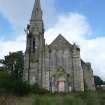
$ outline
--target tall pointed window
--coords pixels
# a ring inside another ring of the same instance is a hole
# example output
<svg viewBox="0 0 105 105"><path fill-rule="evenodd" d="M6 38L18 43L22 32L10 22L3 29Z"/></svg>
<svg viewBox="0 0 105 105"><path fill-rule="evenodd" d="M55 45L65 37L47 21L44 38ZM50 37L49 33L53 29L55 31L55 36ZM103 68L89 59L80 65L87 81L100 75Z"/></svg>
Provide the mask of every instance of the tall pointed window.
<svg viewBox="0 0 105 105"><path fill-rule="evenodd" d="M33 53L35 53L35 45L36 47L35 42L35 38L33 38Z"/></svg>

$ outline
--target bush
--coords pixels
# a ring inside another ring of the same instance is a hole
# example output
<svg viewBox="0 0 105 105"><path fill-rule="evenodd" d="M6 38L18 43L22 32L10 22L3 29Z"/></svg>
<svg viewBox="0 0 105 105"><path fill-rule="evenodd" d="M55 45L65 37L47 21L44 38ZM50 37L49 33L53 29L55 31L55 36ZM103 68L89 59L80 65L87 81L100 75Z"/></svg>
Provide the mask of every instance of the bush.
<svg viewBox="0 0 105 105"><path fill-rule="evenodd" d="M4 86L5 82L10 79L10 74L9 76L8 72L4 71L0 71L0 93L3 93L5 91Z"/></svg>
<svg viewBox="0 0 105 105"><path fill-rule="evenodd" d="M4 71L0 71L0 93L6 93L13 94L21 96L29 94L29 93L34 94L44 94L48 93L48 91L39 87L38 84L35 84L31 86L26 82L23 82L21 79L12 77L7 73L9 72Z"/></svg>
<svg viewBox="0 0 105 105"><path fill-rule="evenodd" d="M11 79L10 77L10 79L2 81L3 82L2 85L2 90L3 88L5 92L17 95L21 95L19 96L24 95L25 95L29 93L30 91L30 86L26 83L21 80L15 79Z"/></svg>
<svg viewBox="0 0 105 105"><path fill-rule="evenodd" d="M31 86L31 92L34 94L45 94L49 93L49 91L45 89L41 88L40 88L38 84L35 84Z"/></svg>
<svg viewBox="0 0 105 105"><path fill-rule="evenodd" d="M18 78L14 78L9 75L6 71L2 71L1 73L0 71L0 93L8 93L18 95L25 95L29 93L30 91L30 87L27 83L22 81L22 80Z"/></svg>
<svg viewBox="0 0 105 105"><path fill-rule="evenodd" d="M30 87L27 83L22 81L23 80L15 79L13 80L12 78L12 83L10 84L11 83L8 84L6 89L9 90L10 90L11 93L22 96L28 94L30 91Z"/></svg>

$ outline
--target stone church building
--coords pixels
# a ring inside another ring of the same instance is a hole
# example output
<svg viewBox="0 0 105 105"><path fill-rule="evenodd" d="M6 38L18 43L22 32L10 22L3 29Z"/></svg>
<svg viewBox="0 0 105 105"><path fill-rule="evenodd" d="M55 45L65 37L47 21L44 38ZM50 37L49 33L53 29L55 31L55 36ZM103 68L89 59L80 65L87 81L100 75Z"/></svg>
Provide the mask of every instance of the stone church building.
<svg viewBox="0 0 105 105"><path fill-rule="evenodd" d="M27 27L26 34L27 32L27 41L25 54L24 59L24 64L23 79L31 84L37 83L40 87L47 89L50 91L55 92L63 92L80 91L91 90L95 90L94 80L93 76L93 72L90 63L85 63L80 57L80 48L75 44L70 44L61 34L49 45L45 45L44 30L44 26L42 16L42 12L40 2L40 0L35 0L34 9L33 7L32 15L30 20L30 24Z"/></svg>

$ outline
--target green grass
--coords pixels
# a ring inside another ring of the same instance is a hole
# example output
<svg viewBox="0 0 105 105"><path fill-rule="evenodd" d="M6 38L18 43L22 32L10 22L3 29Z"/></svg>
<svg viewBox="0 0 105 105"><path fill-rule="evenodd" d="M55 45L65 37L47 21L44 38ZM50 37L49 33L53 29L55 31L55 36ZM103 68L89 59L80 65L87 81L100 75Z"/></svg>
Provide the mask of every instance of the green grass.
<svg viewBox="0 0 105 105"><path fill-rule="evenodd" d="M23 97L7 96L8 95L4 96L0 96L0 105L105 105L105 91L101 92L89 92L81 93L83 92L77 93L61 94L55 94L39 95L31 95Z"/></svg>
<svg viewBox="0 0 105 105"><path fill-rule="evenodd" d="M98 92L99 93L93 92L87 92L85 93L73 93L64 95L60 94L62 95L54 95L40 96L35 96L34 100L33 105L105 105L105 93L101 92L100 93Z"/></svg>

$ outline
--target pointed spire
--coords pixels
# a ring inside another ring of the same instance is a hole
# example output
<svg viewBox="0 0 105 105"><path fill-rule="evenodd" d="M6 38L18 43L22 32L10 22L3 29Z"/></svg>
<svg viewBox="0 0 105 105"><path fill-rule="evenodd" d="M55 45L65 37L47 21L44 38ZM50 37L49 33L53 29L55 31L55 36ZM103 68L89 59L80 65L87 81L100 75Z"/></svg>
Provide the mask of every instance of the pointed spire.
<svg viewBox="0 0 105 105"><path fill-rule="evenodd" d="M36 6L40 7L40 0L35 0L35 2Z"/></svg>
<svg viewBox="0 0 105 105"><path fill-rule="evenodd" d="M32 12L31 21L38 20L42 20L42 12L41 7L40 0L35 0L35 2L34 7Z"/></svg>

